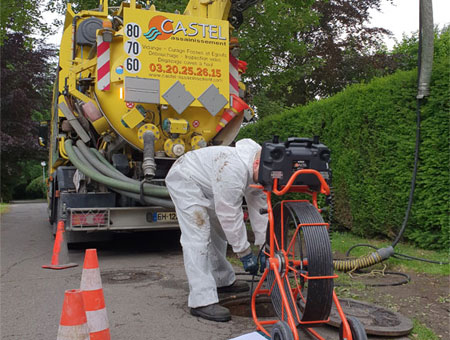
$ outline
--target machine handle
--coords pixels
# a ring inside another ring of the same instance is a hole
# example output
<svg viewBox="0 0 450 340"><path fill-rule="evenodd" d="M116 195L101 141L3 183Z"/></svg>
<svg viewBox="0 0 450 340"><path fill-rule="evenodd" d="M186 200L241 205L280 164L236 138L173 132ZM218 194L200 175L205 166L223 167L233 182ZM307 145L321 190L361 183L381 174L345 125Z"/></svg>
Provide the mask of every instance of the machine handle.
<svg viewBox="0 0 450 340"><path fill-rule="evenodd" d="M315 135L313 139L306 138L290 137L285 143L285 147L288 148L291 143L306 143L307 145L307 147L311 147L312 143L317 144L319 143L319 137Z"/></svg>
<svg viewBox="0 0 450 340"><path fill-rule="evenodd" d="M278 196L283 195L288 192L293 185L294 182L296 178L297 177L302 174L314 174L319 180L321 184L320 192L325 195L329 195L330 194L330 190L328 185L321 174L317 171L312 169L300 169L302 170L297 170L290 178L288 182L283 186L281 190L278 190L278 180L276 177L274 180L274 187L272 191Z"/></svg>

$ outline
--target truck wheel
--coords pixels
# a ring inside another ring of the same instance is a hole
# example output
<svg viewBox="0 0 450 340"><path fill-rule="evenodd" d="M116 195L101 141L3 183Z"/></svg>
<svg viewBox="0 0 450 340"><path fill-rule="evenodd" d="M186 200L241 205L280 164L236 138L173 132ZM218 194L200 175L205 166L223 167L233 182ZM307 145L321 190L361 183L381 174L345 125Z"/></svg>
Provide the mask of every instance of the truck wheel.
<svg viewBox="0 0 450 340"><path fill-rule="evenodd" d="M274 340L294 340L294 336L288 324L284 321L278 321L273 327L271 331L271 339Z"/></svg>
<svg viewBox="0 0 450 340"><path fill-rule="evenodd" d="M346 318L348 322L350 327L352 338L354 340L366 340L368 339L363 324L355 317L350 316ZM344 340L343 330L343 326L342 321L339 330L339 338L340 340Z"/></svg>

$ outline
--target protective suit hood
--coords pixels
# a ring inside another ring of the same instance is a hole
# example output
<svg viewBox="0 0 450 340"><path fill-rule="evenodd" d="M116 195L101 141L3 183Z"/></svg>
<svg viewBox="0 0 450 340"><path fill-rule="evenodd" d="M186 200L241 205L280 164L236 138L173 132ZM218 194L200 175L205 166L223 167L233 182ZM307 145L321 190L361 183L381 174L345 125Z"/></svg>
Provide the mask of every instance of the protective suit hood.
<svg viewBox="0 0 450 340"><path fill-rule="evenodd" d="M246 166L248 170L248 176L253 183L253 163L255 156L257 152L261 151L261 146L251 139L242 139L237 142L235 147L239 158L243 161Z"/></svg>

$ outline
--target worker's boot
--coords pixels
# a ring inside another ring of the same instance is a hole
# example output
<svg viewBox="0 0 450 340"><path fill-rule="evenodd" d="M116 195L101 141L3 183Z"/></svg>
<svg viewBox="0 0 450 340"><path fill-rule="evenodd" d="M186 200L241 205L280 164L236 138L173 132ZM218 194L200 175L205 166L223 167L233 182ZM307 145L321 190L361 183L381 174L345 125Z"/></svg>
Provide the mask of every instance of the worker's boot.
<svg viewBox="0 0 450 340"><path fill-rule="evenodd" d="M217 291L219 294L224 293L236 293L247 292L249 291L249 287L247 283L242 281L236 280L234 283L228 286L220 287L217 288Z"/></svg>
<svg viewBox="0 0 450 340"><path fill-rule="evenodd" d="M219 322L225 322L231 320L231 315L229 309L220 305L217 303L209 305L190 309L191 314L195 316L201 317L208 320Z"/></svg>

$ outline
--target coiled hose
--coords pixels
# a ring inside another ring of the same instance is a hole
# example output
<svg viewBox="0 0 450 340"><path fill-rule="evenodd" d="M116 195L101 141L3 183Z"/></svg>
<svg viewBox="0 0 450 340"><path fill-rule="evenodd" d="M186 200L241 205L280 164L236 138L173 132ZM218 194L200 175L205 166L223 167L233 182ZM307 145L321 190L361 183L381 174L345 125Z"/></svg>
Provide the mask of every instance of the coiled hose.
<svg viewBox="0 0 450 340"><path fill-rule="evenodd" d="M87 176L98 182L107 186L115 191L132 198L138 200L140 199L140 183L127 177L114 168L114 170L101 161L98 155L94 153L81 142L76 144L81 148L73 146L72 140L66 140L64 144L69 158L73 165ZM144 184L144 201L149 204L167 207L174 208L173 202L169 199L170 196L166 187L149 184Z"/></svg>

